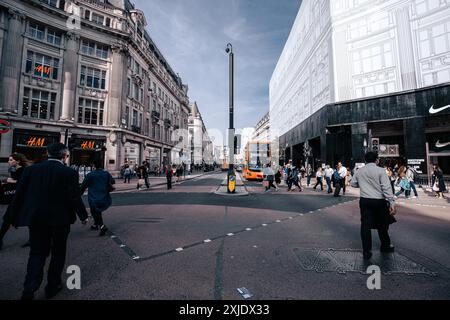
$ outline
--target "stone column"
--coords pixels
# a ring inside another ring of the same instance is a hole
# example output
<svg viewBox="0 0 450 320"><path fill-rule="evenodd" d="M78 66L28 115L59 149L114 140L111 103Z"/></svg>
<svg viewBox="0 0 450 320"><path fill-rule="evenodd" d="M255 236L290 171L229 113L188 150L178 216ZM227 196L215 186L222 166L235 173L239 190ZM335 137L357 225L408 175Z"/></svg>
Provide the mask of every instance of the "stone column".
<svg viewBox="0 0 450 320"><path fill-rule="evenodd" d="M125 44L119 42L112 46L112 69L110 77L110 90L107 121L109 126L121 127L122 117L123 108L125 111L126 99L126 93L127 87L126 83L127 79L126 75L127 65L127 55L128 51Z"/></svg>
<svg viewBox="0 0 450 320"><path fill-rule="evenodd" d="M74 117L75 112L75 108L76 100L75 102L78 74L78 44L80 37L76 34L72 32L66 33L66 46L64 56L64 66L63 79L64 83L63 88L62 105L60 117L60 120L64 121L68 121L72 122Z"/></svg>
<svg viewBox="0 0 450 320"><path fill-rule="evenodd" d="M23 22L26 18L21 12L9 9L9 18L8 29L6 37L6 41L4 41L2 59L0 82L1 89L0 94L0 112L18 113L18 106L20 75L21 71L23 46L24 41L23 36Z"/></svg>

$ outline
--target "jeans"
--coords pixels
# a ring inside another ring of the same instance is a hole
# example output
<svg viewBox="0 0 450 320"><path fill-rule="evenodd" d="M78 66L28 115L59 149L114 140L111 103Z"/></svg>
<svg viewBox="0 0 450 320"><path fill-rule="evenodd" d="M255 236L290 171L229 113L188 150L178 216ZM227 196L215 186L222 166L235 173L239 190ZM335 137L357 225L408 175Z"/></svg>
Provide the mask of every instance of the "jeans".
<svg viewBox="0 0 450 320"><path fill-rule="evenodd" d="M401 188L401 190L396 193L395 196L397 197L401 195L401 194L405 192L405 195L408 199L410 191L408 190L404 190L406 189Z"/></svg>
<svg viewBox="0 0 450 320"><path fill-rule="evenodd" d="M127 183L127 180L129 184L131 179L131 174L127 174L125 175L124 176L124 180L125 178L124 183Z"/></svg>
<svg viewBox="0 0 450 320"><path fill-rule="evenodd" d="M326 177L327 188L327 192L330 193L332 193L333 192L331 184L331 179L330 177Z"/></svg>
<svg viewBox="0 0 450 320"><path fill-rule="evenodd" d="M406 190L406 197L410 197L411 193L411 189L414 193L415 197L418 197L418 195L414 182L411 181L410 184L410 190Z"/></svg>

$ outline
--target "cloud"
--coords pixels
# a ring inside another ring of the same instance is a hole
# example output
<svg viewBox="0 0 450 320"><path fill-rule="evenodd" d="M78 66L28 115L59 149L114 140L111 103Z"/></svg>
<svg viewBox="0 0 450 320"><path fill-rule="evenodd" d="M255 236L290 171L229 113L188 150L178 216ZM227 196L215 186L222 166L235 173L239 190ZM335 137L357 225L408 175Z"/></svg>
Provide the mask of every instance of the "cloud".
<svg viewBox="0 0 450 320"><path fill-rule="evenodd" d="M188 83L190 101L196 101L208 129L216 128L225 133L228 126L228 58L225 49L227 43L231 41L235 54L235 89L236 125L242 127L253 127L269 109L269 84L270 78L283 48L300 5L300 0L284 0L279 3L267 0L173 0L169 1L157 0L135 0L136 7L144 11L149 23L148 32L174 71L180 74L184 83Z"/></svg>

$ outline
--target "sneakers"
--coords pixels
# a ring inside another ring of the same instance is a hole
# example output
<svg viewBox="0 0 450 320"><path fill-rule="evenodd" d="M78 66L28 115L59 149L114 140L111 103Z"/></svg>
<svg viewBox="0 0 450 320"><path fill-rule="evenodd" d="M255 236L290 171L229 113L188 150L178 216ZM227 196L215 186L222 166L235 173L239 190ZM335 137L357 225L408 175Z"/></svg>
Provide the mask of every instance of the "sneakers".
<svg viewBox="0 0 450 320"><path fill-rule="evenodd" d="M102 225L100 229L100 233L99 236L105 236L107 231L108 231L108 228L104 225Z"/></svg>

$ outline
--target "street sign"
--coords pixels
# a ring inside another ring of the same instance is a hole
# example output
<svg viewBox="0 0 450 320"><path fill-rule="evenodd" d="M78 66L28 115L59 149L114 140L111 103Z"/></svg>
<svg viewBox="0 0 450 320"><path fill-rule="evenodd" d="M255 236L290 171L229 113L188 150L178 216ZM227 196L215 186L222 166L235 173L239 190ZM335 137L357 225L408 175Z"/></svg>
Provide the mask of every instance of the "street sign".
<svg viewBox="0 0 450 320"><path fill-rule="evenodd" d="M0 120L0 134L4 134L10 131L11 129L11 125L8 121L1 119Z"/></svg>

